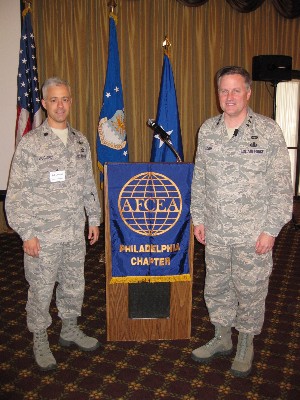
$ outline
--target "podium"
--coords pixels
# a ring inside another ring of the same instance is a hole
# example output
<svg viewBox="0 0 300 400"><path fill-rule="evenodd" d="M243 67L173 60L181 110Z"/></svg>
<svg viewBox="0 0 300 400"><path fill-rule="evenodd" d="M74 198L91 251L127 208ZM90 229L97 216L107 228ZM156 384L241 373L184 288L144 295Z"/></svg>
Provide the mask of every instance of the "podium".
<svg viewBox="0 0 300 400"><path fill-rule="evenodd" d="M107 341L136 341L159 340L189 339L191 334L192 288L194 241L191 221L188 227L188 236L186 254L188 262L188 269L189 279L183 280L177 279L166 282L162 276L162 281L156 282L139 281L137 276L135 283L122 282L122 277L118 283L113 283L112 250L111 203L120 200L110 198L110 176L109 171L112 167L116 168L116 163L107 163L104 168L104 195L105 217L105 251L106 273L106 293ZM119 175L125 174L123 168L138 165L140 170L149 170L149 164L161 164L159 163L119 163ZM183 164L170 163L173 170L182 168ZM138 175L134 173L132 179L136 179ZM136 251L136 247L132 247L132 251ZM152 237L146 237L150 242ZM147 204L151 201L147 197ZM133 188L140 187L136 184Z"/></svg>

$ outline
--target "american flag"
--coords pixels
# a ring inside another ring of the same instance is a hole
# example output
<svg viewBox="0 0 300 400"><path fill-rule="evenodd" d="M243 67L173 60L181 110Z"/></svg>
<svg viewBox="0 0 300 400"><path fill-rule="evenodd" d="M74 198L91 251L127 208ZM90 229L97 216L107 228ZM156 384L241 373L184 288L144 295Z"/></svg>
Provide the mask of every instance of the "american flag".
<svg viewBox="0 0 300 400"><path fill-rule="evenodd" d="M39 126L42 122L42 112L40 100L37 65L36 58L36 53L33 30L32 28L31 21L30 9L27 9L23 12L26 13L23 19L23 23L20 44L19 62L17 83L18 85L17 110L16 131L16 144L20 141L22 137L31 130Z"/></svg>

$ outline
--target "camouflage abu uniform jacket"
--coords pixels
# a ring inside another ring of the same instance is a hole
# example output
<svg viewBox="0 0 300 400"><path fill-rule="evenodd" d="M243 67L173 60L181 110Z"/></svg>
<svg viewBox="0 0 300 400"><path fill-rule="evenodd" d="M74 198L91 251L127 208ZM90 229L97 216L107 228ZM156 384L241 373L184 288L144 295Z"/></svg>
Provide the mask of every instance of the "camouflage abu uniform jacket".
<svg viewBox="0 0 300 400"><path fill-rule="evenodd" d="M194 226L204 223L206 231L206 240L227 245L243 243L255 241L260 233L264 232L277 236L283 225L291 219L293 197L291 181L290 162L287 147L281 130L277 123L270 118L254 113L249 107L247 117L236 134L229 141L223 114L209 119L203 124L199 131L198 143L192 187L192 195L191 210Z"/></svg>
<svg viewBox="0 0 300 400"><path fill-rule="evenodd" d="M9 224L21 237L23 241L35 237L52 243L70 241L83 234L86 219L85 210L88 217L90 226L100 226L100 206L92 170L90 148L87 140L84 135L68 126L68 140L66 146L51 130L46 119L43 124L23 137L17 148L13 159L5 206Z"/></svg>

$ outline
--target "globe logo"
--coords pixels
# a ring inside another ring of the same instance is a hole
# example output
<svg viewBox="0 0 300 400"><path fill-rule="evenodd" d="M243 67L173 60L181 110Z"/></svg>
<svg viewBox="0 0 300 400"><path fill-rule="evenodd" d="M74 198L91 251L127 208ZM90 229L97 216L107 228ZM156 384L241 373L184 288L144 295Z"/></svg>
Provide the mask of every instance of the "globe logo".
<svg viewBox="0 0 300 400"><path fill-rule="evenodd" d="M154 172L143 172L131 178L123 187L119 195L118 202L118 207L120 215L124 223L133 231L141 235L150 236L158 236L170 230L177 223L182 211L182 201L181 194L176 184L169 178L162 174Z"/></svg>

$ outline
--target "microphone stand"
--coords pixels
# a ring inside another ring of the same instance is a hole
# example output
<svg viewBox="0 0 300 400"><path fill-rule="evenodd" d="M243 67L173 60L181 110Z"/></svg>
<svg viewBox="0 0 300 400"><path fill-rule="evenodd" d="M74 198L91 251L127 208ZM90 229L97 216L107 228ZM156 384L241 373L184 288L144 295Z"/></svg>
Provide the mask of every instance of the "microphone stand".
<svg viewBox="0 0 300 400"><path fill-rule="evenodd" d="M149 119L147 123L148 127L150 127L159 137L170 149L176 157L176 161L180 163L182 162L182 160L180 156L172 144L170 140L170 136L159 126L157 124L154 120L150 119Z"/></svg>
<svg viewBox="0 0 300 400"><path fill-rule="evenodd" d="M176 162L181 163L182 161L181 157L180 156L172 144L169 140L168 138L164 137L158 132L156 132L159 136L162 141L167 145L174 154L176 157Z"/></svg>

